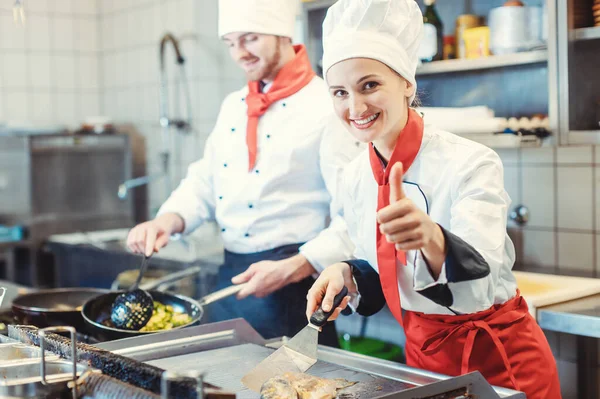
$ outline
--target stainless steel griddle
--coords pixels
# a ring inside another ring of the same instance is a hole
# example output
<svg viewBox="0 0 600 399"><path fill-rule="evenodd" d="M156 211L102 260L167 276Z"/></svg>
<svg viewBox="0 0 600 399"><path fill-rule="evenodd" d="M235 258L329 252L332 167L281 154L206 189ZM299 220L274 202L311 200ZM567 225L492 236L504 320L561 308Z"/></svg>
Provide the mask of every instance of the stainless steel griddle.
<svg viewBox="0 0 600 399"><path fill-rule="evenodd" d="M235 391L239 399L258 399L260 394L245 389L240 380L244 375L284 342L285 338L269 341L262 339L242 318L225 322L210 324L138 338L132 338L100 344L95 346L171 371L182 371L197 370L205 373L204 380L229 391ZM438 399L465 398L465 392L478 398L497 398L526 399L523 393L502 388L491 387L478 372L458 377L449 377L413 368L397 363L373 358L319 345L318 362L307 373L326 378L342 378L359 383L340 392L339 398L349 399L370 398L434 398Z"/></svg>

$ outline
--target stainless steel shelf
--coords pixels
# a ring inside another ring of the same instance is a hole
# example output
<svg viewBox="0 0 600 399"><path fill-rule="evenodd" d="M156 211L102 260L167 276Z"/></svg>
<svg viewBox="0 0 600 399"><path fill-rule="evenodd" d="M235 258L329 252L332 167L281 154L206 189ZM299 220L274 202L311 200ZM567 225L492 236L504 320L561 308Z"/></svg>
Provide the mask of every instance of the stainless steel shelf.
<svg viewBox="0 0 600 399"><path fill-rule="evenodd" d="M424 64L417 68L417 76L424 75L428 75L446 73L453 73L466 71L490 69L508 66L513 66L531 64L536 63L547 62L549 53L545 50L538 50L536 51L525 52L503 55L492 56L476 59L466 59L438 61Z"/></svg>
<svg viewBox="0 0 600 399"><path fill-rule="evenodd" d="M315 0L313 1L303 2L302 4L303 8L307 11L320 10L328 8L334 4L338 0Z"/></svg>
<svg viewBox="0 0 600 399"><path fill-rule="evenodd" d="M574 36L575 40L587 40L600 39L600 27L589 27L587 28L580 28L575 30L574 32Z"/></svg>

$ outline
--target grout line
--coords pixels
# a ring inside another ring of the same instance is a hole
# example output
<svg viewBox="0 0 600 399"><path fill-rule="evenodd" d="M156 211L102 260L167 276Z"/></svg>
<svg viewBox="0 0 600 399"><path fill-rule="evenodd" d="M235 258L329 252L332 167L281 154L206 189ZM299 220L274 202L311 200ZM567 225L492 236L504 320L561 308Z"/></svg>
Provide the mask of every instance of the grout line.
<svg viewBox="0 0 600 399"><path fill-rule="evenodd" d="M597 199L597 194L598 188L596 185L596 172L597 168L593 167L592 170L592 227L595 232L600 226L596 226L597 215L598 209L596 209ZM592 250L593 256L593 275L596 279L598 276L598 272L597 268L599 255L597 250L598 246L598 234L593 234L593 246ZM592 145L592 159L595 164L598 156L597 151L598 147Z"/></svg>
<svg viewBox="0 0 600 399"><path fill-rule="evenodd" d="M555 265L554 269L557 274L560 272L560 268L559 237L557 226L558 226L558 212L559 206L558 183L558 169L556 164L557 156L557 147L553 147L553 167L554 189L553 187L554 202L555 206L553 212L554 210L554 247Z"/></svg>

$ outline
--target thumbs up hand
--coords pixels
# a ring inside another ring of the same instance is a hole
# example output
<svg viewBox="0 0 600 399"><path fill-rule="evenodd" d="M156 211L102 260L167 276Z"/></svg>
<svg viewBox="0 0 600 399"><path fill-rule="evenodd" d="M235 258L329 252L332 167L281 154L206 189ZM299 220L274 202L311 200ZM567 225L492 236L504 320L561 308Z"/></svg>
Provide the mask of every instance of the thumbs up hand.
<svg viewBox="0 0 600 399"><path fill-rule="evenodd" d="M443 235L440 228L427 214L420 210L410 198L407 198L402 187L403 175L404 172L402 163L397 163L392 166L389 180L390 190L390 204L384 208L380 209L377 214L380 232L385 235L388 242L395 244L396 249L405 251L423 249L429 246L433 240L439 240L440 234L443 241Z"/></svg>
<svg viewBox="0 0 600 399"><path fill-rule="evenodd" d="M403 175L403 163L399 162L394 164L390 173L389 183L390 185L390 204L394 203L405 198L405 195L402 187Z"/></svg>

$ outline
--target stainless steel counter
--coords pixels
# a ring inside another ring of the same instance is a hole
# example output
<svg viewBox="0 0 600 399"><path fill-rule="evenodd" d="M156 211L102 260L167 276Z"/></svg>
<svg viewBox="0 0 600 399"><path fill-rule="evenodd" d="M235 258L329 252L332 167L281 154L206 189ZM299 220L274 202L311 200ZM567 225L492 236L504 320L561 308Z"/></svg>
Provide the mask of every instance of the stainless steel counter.
<svg viewBox="0 0 600 399"><path fill-rule="evenodd" d="M240 381L243 376L279 346L285 342L286 338L266 342L242 318L224 322L204 325L170 332L103 343L95 346L171 371L186 371L195 370L205 372L205 381L237 393L237 398L254 399L260 396L256 393L245 389ZM360 383L343 392L343 397L354 398L451 398L458 397L457 392L463 389L474 397L524 399L523 393L501 388L491 387L478 372L458 377L450 377L412 368L402 364L378 359L319 345L317 363L307 373L330 378L343 378Z"/></svg>
<svg viewBox="0 0 600 399"><path fill-rule="evenodd" d="M537 320L542 329L546 330L575 335L576 339L576 346L574 355L577 359L577 376L578 396L584 398L600 398L600 388L597 382L597 374L596 370L599 360L598 351L599 347L598 338L600 338L600 294L579 299L537 309Z"/></svg>
<svg viewBox="0 0 600 399"><path fill-rule="evenodd" d="M537 320L541 328L546 330L559 332L594 338L600 338L600 294L591 296L546 307L537 309Z"/></svg>

